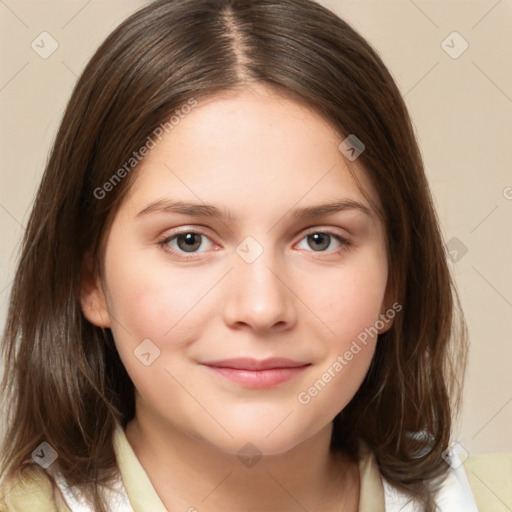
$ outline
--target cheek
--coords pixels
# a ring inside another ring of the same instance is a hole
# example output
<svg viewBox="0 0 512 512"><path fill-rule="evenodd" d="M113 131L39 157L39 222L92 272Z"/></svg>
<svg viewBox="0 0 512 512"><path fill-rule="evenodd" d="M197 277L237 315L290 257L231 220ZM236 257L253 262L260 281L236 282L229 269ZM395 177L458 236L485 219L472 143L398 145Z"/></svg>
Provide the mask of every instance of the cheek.
<svg viewBox="0 0 512 512"><path fill-rule="evenodd" d="M332 302L319 310L324 312L325 323L329 325L330 332L322 341L321 358L317 363L317 369L304 384L295 397L300 407L305 407L305 414L320 415L315 421L330 421L349 403L363 382L371 363L375 350L378 335L375 325L379 317L382 295L382 291L374 288L375 283L365 285L358 279L348 280L343 281L344 286L331 297Z"/></svg>
<svg viewBox="0 0 512 512"><path fill-rule="evenodd" d="M109 309L115 321L133 336L160 340L179 328L182 323L186 323L186 316L195 306L208 289L206 280L198 277L191 279L191 273L180 269L173 269L165 265L158 265L159 257L150 264L141 257L138 262L135 254L130 258L118 258L113 254L107 277L107 282L110 293Z"/></svg>
<svg viewBox="0 0 512 512"><path fill-rule="evenodd" d="M352 345L350 349L329 359L326 365L297 393L296 401L303 414L311 417L315 422L322 424L332 420L352 399L360 387L366 375L374 353L375 345L371 344L364 345L360 343Z"/></svg>
<svg viewBox="0 0 512 512"><path fill-rule="evenodd" d="M308 290L308 304L312 305L312 309L316 316L321 320L320 324L324 326L327 338L331 340L330 347L343 352L360 333L368 333L368 329L376 324L382 309L387 279L387 266L384 260L380 259L380 253L376 251L362 252L335 271L330 271L325 277L323 286L318 285L323 281L318 279L318 275L309 278L304 293Z"/></svg>
<svg viewBox="0 0 512 512"><path fill-rule="evenodd" d="M134 383L141 393L146 396L169 386L170 376L163 369L168 369L174 373L174 367L181 354L195 340L199 337L207 315L204 309L207 300L202 300L219 277L199 271L193 272L163 264L159 264L160 258L156 258L151 263L134 252L128 257L120 257L112 251L110 260L106 260L106 279L109 292L109 310L112 321L112 330L117 350L123 363ZM148 353L148 348L150 353L150 366L144 366L144 355Z"/></svg>
<svg viewBox="0 0 512 512"><path fill-rule="evenodd" d="M109 292L109 310L112 320L112 330L116 347L122 362L140 394L149 403L161 403L163 389L168 396L181 391L165 369L174 374L174 365L180 354L199 334L201 323L196 316L201 313L198 303L211 286L208 281L207 277L194 279L182 269L171 269L137 260L133 255L129 258L116 258L111 260L106 277ZM182 379L181 373L177 378Z"/></svg>
<svg viewBox="0 0 512 512"><path fill-rule="evenodd" d="M378 332L376 326L382 307L387 278L387 267L384 260L380 259L380 252L369 252L361 254L344 267L329 275L328 285L323 288L310 286L309 290L316 290L309 296L310 304L316 304L315 312L323 322L318 322L325 327L322 348L322 360L313 376L302 388L296 397L299 404L309 410L323 411L331 419L344 408L356 393L365 377L374 355Z"/></svg>

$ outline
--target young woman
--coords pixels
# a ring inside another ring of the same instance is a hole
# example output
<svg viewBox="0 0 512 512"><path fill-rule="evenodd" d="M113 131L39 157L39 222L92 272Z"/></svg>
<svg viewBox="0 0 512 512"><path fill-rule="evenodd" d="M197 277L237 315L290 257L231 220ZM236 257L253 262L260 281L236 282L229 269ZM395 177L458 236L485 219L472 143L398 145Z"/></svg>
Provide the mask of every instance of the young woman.
<svg viewBox="0 0 512 512"><path fill-rule="evenodd" d="M463 465L449 446L465 366L467 331L446 261L442 237L408 113L396 85L375 51L346 22L310 0L159 0L132 15L107 38L86 67L69 101L27 226L2 346L5 369L3 393L8 415L1 465L3 481L0 510L191 511L333 511L446 510L477 510Z"/></svg>

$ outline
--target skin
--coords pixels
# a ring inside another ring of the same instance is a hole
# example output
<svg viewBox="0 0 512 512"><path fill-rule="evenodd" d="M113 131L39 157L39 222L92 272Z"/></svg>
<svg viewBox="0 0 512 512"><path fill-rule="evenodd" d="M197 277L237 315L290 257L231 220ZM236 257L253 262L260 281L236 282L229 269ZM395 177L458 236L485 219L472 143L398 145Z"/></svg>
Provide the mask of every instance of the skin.
<svg viewBox="0 0 512 512"><path fill-rule="evenodd" d="M350 198L371 208L348 169L348 162L337 147L343 138L328 121L307 106L259 85L203 100L143 159L134 183L116 215L107 239L103 282L92 271L84 276L83 312L93 324L112 329L117 349L136 389L136 415L126 428L127 438L168 510L249 511L343 510L357 511L359 496L358 465L343 454L331 454L329 448L333 419L355 395L370 365L377 339L369 336L367 345L306 405L298 402L298 393L308 390L351 344L353 340L391 306L386 291L388 273L384 225L373 210L371 216L354 209L301 220L290 217L292 209ZM310 364L298 376L268 389L249 389L218 375L199 362L245 356L254 358L285 357ZM161 211L137 215L152 202L169 199L214 204L233 213L231 220ZM133 354L144 338L159 348L161 354L147 367ZM250 235L264 252L250 264L235 250ZM236 454L250 441L264 457L248 468ZM317 243L306 235L328 230L350 241L349 251L333 236ZM177 231L205 234L197 237L193 252L187 252L183 238L171 238ZM379 204L370 182L356 161L350 163L366 191ZM391 328L390 320L380 332Z"/></svg>

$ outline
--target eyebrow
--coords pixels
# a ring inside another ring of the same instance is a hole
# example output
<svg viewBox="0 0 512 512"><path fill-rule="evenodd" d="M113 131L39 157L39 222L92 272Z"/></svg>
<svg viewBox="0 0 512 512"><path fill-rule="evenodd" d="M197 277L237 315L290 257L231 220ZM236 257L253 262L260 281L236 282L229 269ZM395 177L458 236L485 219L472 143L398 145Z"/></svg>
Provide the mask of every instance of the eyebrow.
<svg viewBox="0 0 512 512"><path fill-rule="evenodd" d="M154 213L167 214L175 213L192 216L212 217L213 218L227 220L233 220L234 216L230 211L224 208L222 209L214 205L187 201L176 201L169 199L161 199L151 203L141 210L136 216L138 218ZM343 199L335 202L320 204L307 207L295 208L288 213L291 219L296 220L305 220L343 211L357 210L368 216L373 217L371 208L362 203L352 199Z"/></svg>

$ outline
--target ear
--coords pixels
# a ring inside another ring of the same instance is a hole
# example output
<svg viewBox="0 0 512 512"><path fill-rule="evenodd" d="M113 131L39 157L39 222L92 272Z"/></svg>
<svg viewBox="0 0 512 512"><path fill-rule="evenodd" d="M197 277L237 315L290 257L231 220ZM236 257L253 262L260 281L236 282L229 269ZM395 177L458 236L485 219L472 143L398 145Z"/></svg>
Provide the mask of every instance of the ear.
<svg viewBox="0 0 512 512"><path fill-rule="evenodd" d="M382 334L388 331L392 326L394 322L394 318L398 312L402 310L402 305L398 303L395 299L395 294L390 282L388 280L379 318L380 321L378 325L383 327L378 328L378 333Z"/></svg>
<svg viewBox="0 0 512 512"><path fill-rule="evenodd" d="M81 304L84 315L91 323L99 327L111 327L110 316L106 299L100 280L95 269L92 254L87 253L84 258L82 267L81 284Z"/></svg>

